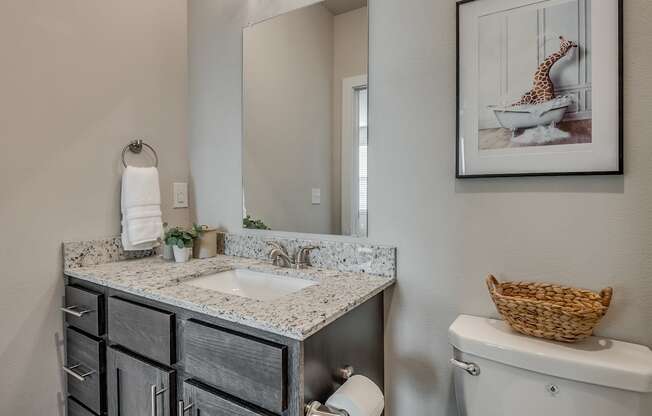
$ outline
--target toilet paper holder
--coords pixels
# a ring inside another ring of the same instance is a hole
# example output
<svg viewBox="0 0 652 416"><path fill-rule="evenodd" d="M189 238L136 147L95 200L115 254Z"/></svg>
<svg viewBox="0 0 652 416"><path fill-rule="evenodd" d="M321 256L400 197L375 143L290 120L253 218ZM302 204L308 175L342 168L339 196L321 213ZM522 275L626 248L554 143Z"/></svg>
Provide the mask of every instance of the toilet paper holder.
<svg viewBox="0 0 652 416"><path fill-rule="evenodd" d="M349 416L348 411L341 409L336 409L322 404L318 401L313 401L306 406L305 411L305 416ZM351 366L346 366L339 369L337 373L337 376L344 381L348 380L350 378L354 375L354 368Z"/></svg>
<svg viewBox="0 0 652 416"><path fill-rule="evenodd" d="M349 416L348 412L344 410L331 408L331 407L324 405L317 401L312 401L306 408L306 416Z"/></svg>

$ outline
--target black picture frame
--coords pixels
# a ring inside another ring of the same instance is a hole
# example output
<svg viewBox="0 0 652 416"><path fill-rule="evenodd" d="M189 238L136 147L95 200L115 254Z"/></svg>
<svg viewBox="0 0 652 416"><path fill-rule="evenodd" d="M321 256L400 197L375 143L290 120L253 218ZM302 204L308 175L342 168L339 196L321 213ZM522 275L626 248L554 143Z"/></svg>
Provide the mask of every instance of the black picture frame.
<svg viewBox="0 0 652 416"><path fill-rule="evenodd" d="M460 91L461 82L460 71L461 62L460 45L460 18L461 8L466 4L478 1L492 1L490 0L459 0L456 4L456 126L455 149L455 178L460 179L495 178L562 176L603 176L624 175L624 92L623 94L624 83L624 0L618 0L618 67L618 86L619 90L618 95L618 108L619 122L618 129L619 133L618 142L618 169L613 171L558 172L515 173L493 174L460 174L460 162L461 144L460 137L461 127L460 106L461 102Z"/></svg>

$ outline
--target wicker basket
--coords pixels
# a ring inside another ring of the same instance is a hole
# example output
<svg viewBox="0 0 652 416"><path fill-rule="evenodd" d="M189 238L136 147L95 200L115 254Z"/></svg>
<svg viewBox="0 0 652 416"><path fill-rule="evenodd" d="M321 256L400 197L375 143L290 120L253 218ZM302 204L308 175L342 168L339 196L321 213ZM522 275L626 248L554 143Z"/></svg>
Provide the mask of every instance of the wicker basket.
<svg viewBox="0 0 652 416"><path fill-rule="evenodd" d="M608 310L613 292L612 288L603 289L599 294L591 291L543 283L517 282L505 282L501 283L492 275L488 275L487 280L487 286L498 311L509 325L518 332L531 336L570 343L590 337L595 327Z"/></svg>

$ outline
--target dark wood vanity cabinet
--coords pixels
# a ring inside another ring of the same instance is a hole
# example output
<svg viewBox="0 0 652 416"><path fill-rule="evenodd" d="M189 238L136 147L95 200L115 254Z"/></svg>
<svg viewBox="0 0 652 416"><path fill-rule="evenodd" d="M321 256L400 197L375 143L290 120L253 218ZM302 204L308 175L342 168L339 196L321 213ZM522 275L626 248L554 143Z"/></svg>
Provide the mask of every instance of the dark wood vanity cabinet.
<svg viewBox="0 0 652 416"><path fill-rule="evenodd" d="M382 387L383 383L383 346L382 293L344 315L303 342L111 289L70 277L66 293L66 302L79 302L72 311L89 310L96 304L97 308L92 322L73 315L67 322L67 359L68 385L68 416L303 416L305 404L313 400L325 401L342 381L338 377L338 369L350 365ZM81 315L91 317L90 312Z"/></svg>
<svg viewBox="0 0 652 416"><path fill-rule="evenodd" d="M152 360L170 366L176 362L175 319L175 314L166 310L135 302L116 296L109 296L108 301L108 326L109 338L111 342Z"/></svg>
<svg viewBox="0 0 652 416"><path fill-rule="evenodd" d="M192 416L273 416L273 413L268 412L263 409L257 408L233 397L229 397L218 391L195 380L191 379L183 382L183 400L179 404L178 415L180 416L184 413Z"/></svg>
<svg viewBox="0 0 652 416"><path fill-rule="evenodd" d="M287 408L287 377L288 367L286 346L242 334L192 319L183 323L183 363L186 372L223 392L279 414Z"/></svg>
<svg viewBox="0 0 652 416"><path fill-rule="evenodd" d="M102 337L105 328L104 317L104 294L100 291L94 291L84 287L73 284L66 286L65 304L62 308L66 325L65 333L66 345L66 357L62 369L66 377L66 385L69 398L68 402L69 416L86 415L105 415L107 403L106 392L106 340Z"/></svg>
<svg viewBox="0 0 652 416"><path fill-rule="evenodd" d="M65 313L65 320L68 325L79 329L90 335L97 337L103 336L105 332L104 301L104 295L100 292L93 291L77 285L67 285L65 291L66 304L62 309Z"/></svg>
<svg viewBox="0 0 652 416"><path fill-rule="evenodd" d="M67 376L67 386L69 394L79 402L97 414L101 414L106 407L105 362L105 344L103 340L93 338L72 327L67 327L66 332L67 354L67 362L63 368Z"/></svg>
<svg viewBox="0 0 652 416"><path fill-rule="evenodd" d="M67 411L68 416L93 416L96 414L91 411L83 405L78 401L72 397L68 397L67 404Z"/></svg>
<svg viewBox="0 0 652 416"><path fill-rule="evenodd" d="M108 416L171 416L176 415L175 407L176 401L176 371L158 364L143 357L139 357L119 347L112 346L108 350Z"/></svg>

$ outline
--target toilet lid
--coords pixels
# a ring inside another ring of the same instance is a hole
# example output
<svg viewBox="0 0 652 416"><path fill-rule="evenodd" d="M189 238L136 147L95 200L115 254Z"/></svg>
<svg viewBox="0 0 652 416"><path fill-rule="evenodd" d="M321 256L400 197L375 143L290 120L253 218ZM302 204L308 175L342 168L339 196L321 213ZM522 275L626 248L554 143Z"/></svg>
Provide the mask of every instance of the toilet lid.
<svg viewBox="0 0 652 416"><path fill-rule="evenodd" d="M517 333L501 320L461 315L456 320L449 329L449 338L452 345L462 352L531 371L572 380L638 392L652 392L652 350L645 346L599 337L592 337L576 344L569 344L530 337Z"/></svg>

